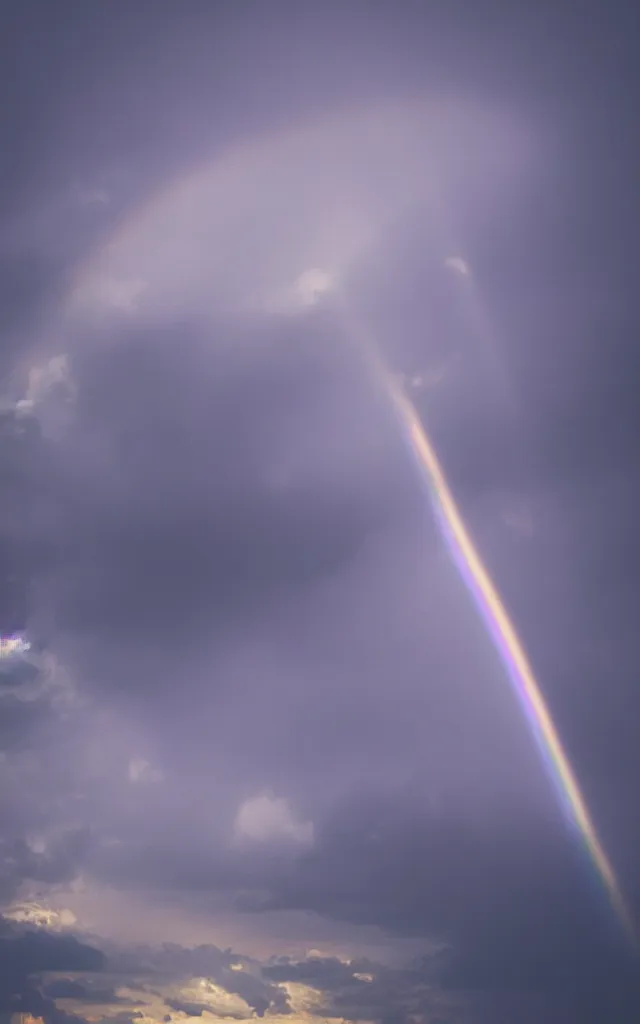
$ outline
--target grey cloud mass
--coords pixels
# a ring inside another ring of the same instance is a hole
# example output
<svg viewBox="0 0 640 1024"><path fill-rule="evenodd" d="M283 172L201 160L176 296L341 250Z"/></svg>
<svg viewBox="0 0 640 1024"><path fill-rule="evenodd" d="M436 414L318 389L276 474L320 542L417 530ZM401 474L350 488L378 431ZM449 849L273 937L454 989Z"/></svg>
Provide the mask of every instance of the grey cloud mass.
<svg viewBox="0 0 640 1024"><path fill-rule="evenodd" d="M373 349L406 390L436 447L466 521L522 637L631 912L639 916L637 550L635 227L638 215L632 97L637 85L625 5L510 5L502 2L292 4L139 1L134 5L24 0L2 13L0 151L0 634L25 636L31 646L0 661L0 1013L28 1012L48 1023L173 1024L264 1019L276 1024L633 1023L640 1010L638 955L616 917L582 837L563 809L561 780L547 762L441 530L429 489L370 357Z"/></svg>

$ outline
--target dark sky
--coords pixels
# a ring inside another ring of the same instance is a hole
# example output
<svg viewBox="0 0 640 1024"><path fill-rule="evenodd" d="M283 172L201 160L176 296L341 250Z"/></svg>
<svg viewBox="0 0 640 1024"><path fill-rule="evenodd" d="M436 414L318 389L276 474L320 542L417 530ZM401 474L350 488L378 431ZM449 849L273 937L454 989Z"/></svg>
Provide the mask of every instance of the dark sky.
<svg viewBox="0 0 640 1024"><path fill-rule="evenodd" d="M441 536L427 493L368 355L374 350L411 396L436 447L465 519L522 638L632 915L640 915L638 606L640 481L637 456L639 154L635 111L638 15L624 3L374 2L15 0L0 15L0 632L25 626L34 652L0 674L0 1014L21 1008L56 1022L74 1016L107 1024L272 1017L272 1024L354 1021L406 1024L629 1022L639 1020L638 959L549 775L504 671Z"/></svg>

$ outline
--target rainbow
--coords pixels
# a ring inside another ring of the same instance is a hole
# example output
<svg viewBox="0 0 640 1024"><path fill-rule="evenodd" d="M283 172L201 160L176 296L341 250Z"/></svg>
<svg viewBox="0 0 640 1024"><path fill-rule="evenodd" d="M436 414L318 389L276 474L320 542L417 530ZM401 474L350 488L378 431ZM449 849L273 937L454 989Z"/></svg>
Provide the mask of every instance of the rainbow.
<svg viewBox="0 0 640 1024"><path fill-rule="evenodd" d="M92 261L80 267L65 309L65 316L77 316L80 309L113 308L131 312L141 291L143 312L148 294L158 303L161 316L175 298L173 291L178 243L189 255L189 286L179 300L192 303L196 292L205 294L206 307L224 297L224 308L245 312L247 280L261 303L271 299L271 286L312 268L330 267L333 283L343 277L385 223L390 223L419 196L437 197L437 183L432 175L425 179L426 151L420 145L425 107L420 102L414 107L385 105L354 121L347 116L328 120L320 132L303 129L285 133L275 150L269 138L241 146L214 165L206 164L157 195L153 201L126 218ZM376 348L350 318L346 302L345 315L391 401L428 491L445 541L485 623L519 701L567 815L578 830L618 916L633 936L634 928L613 869L601 843L526 654L501 599L476 550L453 497L435 451L411 402L376 354ZM273 245L272 202L244 214L248 195L280 195L283 168L299 168L287 200L295 230L285 231L281 245ZM245 248L241 262L231 260L226 240L235 238L236 217L259 215L260 230L253 225L251 237L262 241ZM379 194L362 186L362 158L391 169L375 177L387 183ZM316 175L317 154L324 170L323 154L341 151L341 173ZM315 209L324 209L321 227L308 238L310 193ZM153 291L137 276L146 260L153 278ZM154 257L170 237L170 257L156 266ZM475 299L473 309L478 331L486 338L486 329ZM385 164L390 154L410 153L403 165ZM252 268L235 280L249 255ZM216 250L197 248L215 238ZM333 299L342 306L338 285ZM450 120L447 110L442 124Z"/></svg>
<svg viewBox="0 0 640 1024"><path fill-rule="evenodd" d="M488 631L524 713L553 784L559 795L568 819L578 830L620 922L635 945L637 940L635 926L624 899L612 865L601 843L576 779L527 656L496 588L475 547L454 499L439 460L416 411L401 387L385 372L387 390L422 477L428 485L430 496L442 534L465 585L471 594Z"/></svg>

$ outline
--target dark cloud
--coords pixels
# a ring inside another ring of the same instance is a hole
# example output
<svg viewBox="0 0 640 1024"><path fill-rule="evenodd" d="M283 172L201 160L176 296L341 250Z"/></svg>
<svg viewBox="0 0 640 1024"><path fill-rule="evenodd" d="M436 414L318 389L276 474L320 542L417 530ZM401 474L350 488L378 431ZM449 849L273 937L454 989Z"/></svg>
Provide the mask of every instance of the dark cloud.
<svg viewBox="0 0 640 1024"><path fill-rule="evenodd" d="M386 966L366 959L346 963L335 958L311 956L303 960L280 959L263 967L263 974L280 982L294 982L310 986L321 993L322 1001L316 1012L318 1016L341 1017L345 1019L374 1019L383 1022L410 1020L413 1015L433 1014L442 996L434 992L428 975L419 964L402 968Z"/></svg>
<svg viewBox="0 0 640 1024"><path fill-rule="evenodd" d="M49 972L95 972L101 968L104 958L98 950L82 943L74 938L24 930L1 919L0 924L0 1013L24 1012L43 1017L47 1023L73 1021L77 1019L57 1009L54 1000L42 994L38 981Z"/></svg>
<svg viewBox="0 0 640 1024"><path fill-rule="evenodd" d="M574 837L556 820L534 821L529 814L513 810L509 822L485 813L480 820L458 820L445 813L419 824L410 810L394 805L350 806L320 838L313 852L305 855L287 875L273 899L278 906L303 907L364 923L374 923L396 932L416 932L448 942L449 950L426 963L427 975L440 986L467 991L476 990L557 993L588 999L634 1004L638 997L636 963L603 892L595 869L576 848ZM330 964L313 968L319 981L324 969L326 983L345 973L339 965ZM296 968L304 981L304 969Z"/></svg>
<svg viewBox="0 0 640 1024"><path fill-rule="evenodd" d="M102 964L104 959L100 952L81 943L73 937L51 935L44 932L24 931L3 921L2 932L3 964L8 973L27 976L44 972L61 971L81 972L98 970Z"/></svg>
<svg viewBox="0 0 640 1024"><path fill-rule="evenodd" d="M43 826L46 820L40 809L31 808L31 813L22 814L8 803L6 820L5 836L0 844L1 867L0 880L3 898L6 902L17 893L21 884L27 881L45 884L70 882L75 877L79 867L83 863L91 838L85 829L66 829L53 838L44 852L34 851L25 839L24 826Z"/></svg>
<svg viewBox="0 0 640 1024"><path fill-rule="evenodd" d="M383 1022L421 1019L463 1022L507 1021L517 1014L519 1019L535 1021L541 1012L551 1021L597 1021L610 1014L619 1014L621 1019L630 1021L637 1005L637 992L629 984L630 974L625 984L618 975L609 978L609 984L603 993L588 975L576 974L572 986L543 984L533 965L528 978L520 977L510 985L508 958L489 946L482 963L458 960L452 965L448 951L402 968L393 968L365 960L346 964L331 958L311 958L301 961L282 961L262 968L265 975L281 981L292 981L312 986L323 995L317 1015L338 1016L348 1019L373 1019ZM492 968L488 964L495 953Z"/></svg>
<svg viewBox="0 0 640 1024"><path fill-rule="evenodd" d="M79 395L70 434L52 456L59 459L58 500L65 508L51 522L63 525L56 542L60 568L47 578L59 628L112 644L114 657L123 646L147 647L160 632L173 635L173 650L164 647L159 656L174 664L201 633L237 627L233 625L350 564L370 534L385 527L399 502L396 482L403 486L403 467L392 463L394 444L385 433L386 415L367 386L357 359L344 348L337 323L319 315L314 322L278 324L243 332L233 323L206 330L186 325L139 332L91 346L89 358L80 351L73 367ZM348 416L350 407L363 417L381 445L375 461L386 475L373 477L368 467L356 470L334 456L333 463L304 462L304 448L314 443L312 430L326 429L328 410ZM125 660L116 674L107 663L84 668L131 686ZM287 448L302 448L292 464L287 465ZM99 661L111 654L101 646Z"/></svg>
<svg viewBox="0 0 640 1024"><path fill-rule="evenodd" d="M115 982L155 994L163 993L167 1008L198 1017L205 1011L212 1012L212 999L200 1002L179 997L176 993L184 989L185 984L193 984L194 979L205 979L219 988L221 994L217 995L218 1011L221 1016L243 1018L247 1016L246 1007L224 1006L225 995L237 995L260 1018L267 1012L288 1014L290 1010L287 994L263 971L259 962L239 955L230 949L224 950L212 945L202 945L189 949L170 943L159 946L144 946L109 948L106 963L106 971ZM93 992L91 999L97 1001Z"/></svg>
<svg viewBox="0 0 640 1024"><path fill-rule="evenodd" d="M115 1004L125 1002L112 989L104 988L97 988L70 978L57 978L43 984L43 992L49 999L69 999L76 1000L85 1005L93 1003L98 1004Z"/></svg>
<svg viewBox="0 0 640 1024"><path fill-rule="evenodd" d="M563 819L513 695L450 562L399 429L353 338L356 321L412 390L475 537L512 611L631 908L638 912L637 599L636 261L635 38L622 7L483 3L331 5L170 3L124 5L26 1L10 9L0 43L0 83L9 98L0 126L0 294L2 399L9 405L32 390L28 371L65 352L72 378L37 395L32 417L2 411L0 443L0 629L28 627L39 640L38 672L0 676L0 895L6 907L36 899L76 913L79 941L4 925L0 938L1 1006L64 1020L54 1001L108 1008L109 1021L132 1020L142 1006L179 1020L235 995L259 1015L296 1014L288 981L319 990L309 1015L392 1024L636 1020L636 966L580 839ZM439 951L404 969L361 956L243 957L191 937L228 926L281 944L285 918L297 944L320 920L330 948L369 929L390 950L405 935ZM346 300L294 312L297 276L311 270L336 272ZM101 933L157 928L191 944L126 948ZM262 818L238 841L239 811L257 797ZM80 314L69 298L93 283L98 292ZM108 965L80 936L89 927L108 951ZM189 989L195 977L219 987L208 1002ZM425 188L434 166L442 173L442 197ZM239 316L233 301L251 294L252 314Z"/></svg>

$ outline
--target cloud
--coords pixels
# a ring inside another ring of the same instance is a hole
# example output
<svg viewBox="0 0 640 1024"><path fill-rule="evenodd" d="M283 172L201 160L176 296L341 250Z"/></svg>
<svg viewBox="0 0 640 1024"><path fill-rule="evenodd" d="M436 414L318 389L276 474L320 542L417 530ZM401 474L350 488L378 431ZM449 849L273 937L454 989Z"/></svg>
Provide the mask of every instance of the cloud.
<svg viewBox="0 0 640 1024"><path fill-rule="evenodd" d="M31 707L13 702L15 743L22 715L24 753L10 762L28 795L11 813L16 836L38 832L49 818L82 822L85 841L47 857L18 844L11 885L47 883L58 906L67 897L59 890L80 872L102 891L108 904L125 893L133 915L168 899L174 913L221 930L222 910L255 931L294 913L378 929L380 936L414 935L428 942L452 941L460 958L442 966L442 974L459 971L460 986L499 985L492 966L508 953L517 985L531 985L525 965L535 957L542 983L553 988L556 969L539 921L543 907L555 937L549 946L573 986L566 962L573 943L584 968L601 949L584 941L595 926L582 916L580 872L562 839L521 722L441 548L394 428L339 334L340 324L331 311L317 308L295 324L283 318L259 328L219 322L228 346L212 350L209 330L178 326L92 336L90 346L72 351L78 390L71 427L51 448L64 513L63 558L48 576L42 600L56 610L56 655L75 681L76 698L57 704L46 687ZM293 487L274 496L264 469L273 460L290 459ZM162 772L163 786L131 785L130 765L137 780ZM235 825L245 838L241 856L228 848ZM166 996L191 1012L197 1004L174 990ZM68 903L82 928L81 893ZM361 1018L376 1019L375 995ZM527 936L512 922L531 921ZM279 856L288 841L296 858ZM254 797L265 790L288 798ZM477 958L491 946L495 960Z"/></svg>
<svg viewBox="0 0 640 1024"><path fill-rule="evenodd" d="M149 764L149 762L142 758L134 758L129 762L128 771L128 776L130 781L135 784L147 784L161 782L164 777L162 772L158 769Z"/></svg>
<svg viewBox="0 0 640 1024"><path fill-rule="evenodd" d="M237 842L291 842L305 847L313 842L314 830L312 822L302 822L296 820L286 799L263 795L247 799L238 809L234 824L234 835Z"/></svg>
<svg viewBox="0 0 640 1024"><path fill-rule="evenodd" d="M71 911L63 909L59 912L33 902L16 902L3 911L5 919L20 924L27 924L46 928L50 931L73 926L76 922L75 916Z"/></svg>
<svg viewBox="0 0 640 1024"><path fill-rule="evenodd" d="M260 1017L278 1024L311 1024L315 1021L374 1021L386 1024L391 1020L409 1022L417 1019L480 1022L510 1019L510 1014L519 1013L519 1019L534 1022L542 1011L550 1022L598 1020L598 1014L613 1012L626 1021L632 1005L621 991L605 1000L587 981L580 989L569 992L505 989L505 985L487 986L487 978L464 977L458 967L457 981L469 985L468 989L452 986L442 970L448 954L434 954L401 966L385 964L365 958L346 960L313 952L299 958L284 956L258 960L212 946L186 948L166 943L160 946L111 946L100 961L83 953L30 959L46 972L40 984L42 995L33 990L33 1001L22 1005L40 1006L47 1020L62 1020L68 1012L96 1021L141 1019L159 1023L168 1017L179 1022L194 1019L217 1021L232 1019L246 1021ZM241 958L243 970L234 970Z"/></svg>
<svg viewBox="0 0 640 1024"><path fill-rule="evenodd" d="M206 978L193 978L190 983L181 987L179 991L179 999L173 999L167 1000L169 1005L174 1009L197 1016L206 1010L218 1017L238 1019L242 1020L252 1015L250 1007L246 1000L241 997L236 993L230 993L214 982Z"/></svg>
<svg viewBox="0 0 640 1024"><path fill-rule="evenodd" d="M446 267L462 277L470 277L470 270L468 265L464 259L458 256L448 256L444 262Z"/></svg>
<svg viewBox="0 0 640 1024"><path fill-rule="evenodd" d="M41 994L37 981L44 974L63 971L78 973L99 971L104 964L104 957L97 949L82 943L73 937L51 935L41 931L35 932L25 930L0 918L0 1013L24 1012L43 1017L53 1024L67 1020L66 1013L59 1011L52 999Z"/></svg>
<svg viewBox="0 0 640 1024"><path fill-rule="evenodd" d="M494 1008L511 984L513 1004L533 987L538 1001L581 1000L605 1007L614 990L631 1000L634 989L614 950L598 938L600 924L582 905L589 885L550 809L550 798L531 783L525 743L504 703L503 681L483 672L481 646L458 644L455 662L442 624L451 614L451 634L478 637L447 597L447 571L434 553L417 567L414 544L379 544L375 528L360 535L344 561L306 577L292 568L294 601L272 602L281 585L266 584L260 610L249 629L242 615L220 621L241 623L234 640L220 628L221 644L205 658L184 612L185 590L160 596L159 606L148 573L165 538L141 564L139 598L124 609L104 603L84 633L67 625L66 659L92 665L82 707L76 699L58 704L45 686L31 704L11 703L13 743L29 753L8 750L11 772L21 772L24 800L14 831L36 834L55 786L62 816L71 805L93 827L91 841L52 844L49 852L18 842L6 847L14 886L27 880L56 888L83 870L115 889L130 887L171 890L179 907L195 892L200 915L217 915L212 891L246 919L299 911L377 927L385 934L412 934L454 944L455 955L384 996L374 982L355 978L354 989L331 998L317 980L295 982L322 993L322 1017L370 1020L403 1005L406 1015L465 1002L471 990L486 989L479 1000ZM101 398L96 384L109 380L96 366L81 379L96 388L95 401L79 397L77 431L60 457L88 453L106 453L96 442L114 421L118 394L140 397L141 380L160 382L160 394L150 393L153 428L163 422L159 411L170 409L174 391L190 394L197 374L184 373L169 344L135 366L110 351L99 369L116 369L116 387ZM141 459L122 488L119 465L127 443L102 463L116 470L99 496L102 516L137 514L148 529L156 512L161 526L167 508L155 495L176 499L175 490L151 492L150 481L163 479L168 433L158 467ZM162 996L163 1013L203 1014L187 980ZM141 760L166 777L163 786L130 786L127 767ZM232 494L238 480L221 459L211 511ZM226 857L224 847L239 818L252 839L240 857ZM263 857L259 851L288 837L299 850L294 863ZM133 436L154 437L145 420L149 404L128 405ZM251 800L244 820L238 808L266 782L278 793L291 793L290 804L274 797ZM112 571L88 548L70 547L79 563ZM106 479L88 459L82 498ZM83 599L101 591L105 577L80 579ZM425 621L439 622L425 655L419 641ZM127 584L143 537L142 530L123 568ZM202 480L182 472L180 499ZM365 762L373 795L357 794ZM408 778L413 775L420 798L404 803ZM227 425L236 421L238 391L229 397ZM150 993L132 989L131 1004L140 1007ZM376 970L366 963L355 973L376 978ZM264 526L264 511L256 506L255 527ZM100 555L105 542L102 534L91 539ZM159 621L168 624L160 642L154 628ZM223 595L232 572L212 591ZM257 547L245 564L255 569Z"/></svg>
<svg viewBox="0 0 640 1024"><path fill-rule="evenodd" d="M390 967L364 959L348 962L315 954L296 960L286 957L261 961L243 956L243 971L233 970L239 954L207 945L192 949L167 944L156 946L111 948L99 971L49 973L42 986L46 999L55 1001L59 1012L82 1014L92 1020L134 1019L141 1014L146 1020L160 1022L167 1017L179 1021L195 1018L205 1020L254 1020L258 1017L280 1024L320 1021L388 1021L391 1014L428 1013L443 997L430 991L419 964L411 968ZM364 972L368 980L358 977Z"/></svg>
<svg viewBox="0 0 640 1024"><path fill-rule="evenodd" d="M32 366L29 371L26 395L26 400L36 406L53 388L63 388L68 391L72 386L70 365L68 355L63 353L48 359L43 363Z"/></svg>
<svg viewBox="0 0 640 1024"><path fill-rule="evenodd" d="M266 990L261 966L237 971L211 953L146 951L137 957L156 966L85 991L115 1021L125 1012L167 1015L172 999L178 1021L213 1011L192 998L194 979L204 979L222 1015L232 975L242 980L234 1012L311 1015L392 1021L463 1017L467 988L486 987L486 1016L507 987L580 988L580 970L603 991L627 985L584 903L593 887L565 841L522 723L445 555L392 418L371 385L330 302L333 283L348 291L350 310L373 310L372 331L389 361L413 381L456 488L500 573L509 560L487 492L504 485L506 509L521 509L517 493L526 474L513 423L496 412L468 322L451 295L468 265L452 251L433 183L456 181L466 210L478 166L502 199L522 137L478 104L406 104L397 102L247 144L211 160L129 218L80 269L65 307L34 332L42 372L31 399L40 418L58 383L77 388L70 418L29 472L39 483L25 504L45 525L32 594L34 621L72 682L16 688L2 696L3 766L11 783L2 796L4 894L34 923L49 927L69 896L80 927L137 928L187 936L242 927L273 945L300 944L306 928L321 928L331 949L345 933L357 945L367 921L383 946L408 933L428 943L453 942L456 955L402 976L383 972L378 964L301 960ZM562 694L564 674L536 616L522 615L569 733L584 712L584 673L574 670L582 699ZM10 292L39 297L53 269L26 258L9 265ZM511 571L515 607L528 609L540 575L538 537L530 560ZM551 558L547 578L569 593L565 561ZM229 838L240 820L247 842L229 852ZM170 959L190 961L170 985ZM585 639L577 636L570 658L580 661ZM288 839L296 859L275 849ZM422 224L422 238L409 233L408 222ZM496 209L482 202L496 232ZM255 797L266 789L288 799Z"/></svg>
<svg viewBox="0 0 640 1024"><path fill-rule="evenodd" d="M166 1013L199 1017L203 1015L243 1020L286 1013L289 1009L287 996L284 990L263 976L260 963L247 957L242 958L242 971L237 970L239 955L230 949L223 950L212 945L202 945L191 948L166 943L156 946L110 946L103 972L87 981L90 1003L98 1003L98 991L103 990L107 981L116 997L110 1003L129 1003L131 1010L144 1005L146 1014L160 1021ZM68 993L64 998L81 1001L86 997L79 993ZM101 1016L111 1016L106 1007Z"/></svg>
<svg viewBox="0 0 640 1024"><path fill-rule="evenodd" d="M315 304L324 293L330 291L332 287L332 278L329 272L318 269L310 269L301 274L296 283L296 290L299 296L301 303L306 306Z"/></svg>

